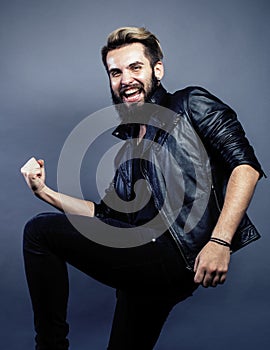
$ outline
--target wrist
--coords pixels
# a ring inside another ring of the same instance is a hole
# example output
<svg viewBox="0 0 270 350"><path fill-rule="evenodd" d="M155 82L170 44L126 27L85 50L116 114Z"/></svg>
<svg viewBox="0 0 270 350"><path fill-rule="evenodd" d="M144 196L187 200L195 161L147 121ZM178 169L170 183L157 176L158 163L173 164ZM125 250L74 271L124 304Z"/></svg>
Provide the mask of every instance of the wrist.
<svg viewBox="0 0 270 350"><path fill-rule="evenodd" d="M212 236L209 241L223 246L225 247L229 247L227 248L231 249L231 242L217 237L216 236Z"/></svg>
<svg viewBox="0 0 270 350"><path fill-rule="evenodd" d="M32 188L33 193L38 197L41 197L46 194L49 190L49 189L44 183L43 185L38 188L39 189Z"/></svg>
<svg viewBox="0 0 270 350"><path fill-rule="evenodd" d="M227 242L230 244L231 244L234 234L234 232L233 228L229 227L226 228L222 227L215 227L215 228L212 232L211 237L226 241Z"/></svg>

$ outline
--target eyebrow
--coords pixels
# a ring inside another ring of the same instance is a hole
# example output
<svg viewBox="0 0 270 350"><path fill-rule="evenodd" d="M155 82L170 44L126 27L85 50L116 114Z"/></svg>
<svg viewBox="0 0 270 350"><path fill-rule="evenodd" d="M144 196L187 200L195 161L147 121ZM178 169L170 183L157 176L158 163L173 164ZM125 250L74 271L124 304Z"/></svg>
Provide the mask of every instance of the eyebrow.
<svg viewBox="0 0 270 350"><path fill-rule="evenodd" d="M130 68L131 68L136 65L144 65L144 63L140 61L136 61L131 63L127 66ZM109 73L120 71L121 71L119 68L115 67L116 68L111 68L109 71Z"/></svg>
<svg viewBox="0 0 270 350"><path fill-rule="evenodd" d="M136 62L129 64L128 68L129 67L133 67L132 66L140 64L138 65L144 65L144 63L139 61L136 61Z"/></svg>

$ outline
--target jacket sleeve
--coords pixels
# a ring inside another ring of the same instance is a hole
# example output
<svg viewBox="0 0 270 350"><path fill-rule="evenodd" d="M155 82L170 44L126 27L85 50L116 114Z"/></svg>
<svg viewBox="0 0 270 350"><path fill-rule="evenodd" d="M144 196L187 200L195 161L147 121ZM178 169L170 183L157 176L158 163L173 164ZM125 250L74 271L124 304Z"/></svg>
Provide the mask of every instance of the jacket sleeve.
<svg viewBox="0 0 270 350"><path fill-rule="evenodd" d="M105 195L103 199L98 203L94 203L95 205L95 216L101 219L102 219L114 216L113 215L111 207L109 207L106 203L106 197L110 196L110 194L114 189L114 182L112 181L109 186L105 191Z"/></svg>
<svg viewBox="0 0 270 350"><path fill-rule="evenodd" d="M246 137L242 126L239 121L235 112L227 105L204 89L199 87L192 87L188 93L187 104L188 114L195 129L201 138L208 152L219 159L230 172L237 166L243 164L248 164L254 168L260 173L261 178L264 174L264 173L255 155L254 150Z"/></svg>

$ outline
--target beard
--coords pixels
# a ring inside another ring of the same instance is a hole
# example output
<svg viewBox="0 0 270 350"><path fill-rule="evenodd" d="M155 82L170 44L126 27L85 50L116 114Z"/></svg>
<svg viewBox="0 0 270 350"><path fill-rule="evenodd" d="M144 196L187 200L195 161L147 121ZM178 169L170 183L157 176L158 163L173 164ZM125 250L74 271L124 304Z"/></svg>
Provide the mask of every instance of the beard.
<svg viewBox="0 0 270 350"><path fill-rule="evenodd" d="M135 87L143 91L145 96L143 102L127 104L123 102L123 100L121 97L122 94L121 89L119 96L114 93L110 84L110 87L112 100L122 122L129 123L136 121L136 115L141 115L143 108L144 103L151 103L151 98L159 85L159 81L155 75L153 71L152 73L151 81L148 89L146 91L143 83L137 83L130 86Z"/></svg>

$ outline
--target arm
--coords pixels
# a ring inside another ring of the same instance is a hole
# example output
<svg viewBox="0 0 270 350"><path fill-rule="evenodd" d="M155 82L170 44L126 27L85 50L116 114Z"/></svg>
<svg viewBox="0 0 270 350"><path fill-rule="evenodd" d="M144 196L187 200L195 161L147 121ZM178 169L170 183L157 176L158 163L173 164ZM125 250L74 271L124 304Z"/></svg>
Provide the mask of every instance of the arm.
<svg viewBox="0 0 270 350"><path fill-rule="evenodd" d="M55 191L45 185L40 191L36 191L35 194L36 196L49 204L60 210L69 214L73 214L86 216L93 217L94 215L94 202L84 200L66 195Z"/></svg>
<svg viewBox="0 0 270 350"><path fill-rule="evenodd" d="M259 178L259 173L249 165L243 165L245 164L237 166L232 172L228 184L225 197L224 205L216 225L213 231L212 236L223 240L230 243L239 224L249 204L255 189L256 184ZM219 283L224 283L225 281L230 259L230 248L210 241L204 247L198 255L196 259L194 268L195 274L194 281L201 284L206 287L211 286L215 287Z"/></svg>
<svg viewBox="0 0 270 350"><path fill-rule="evenodd" d="M45 175L44 160L37 160L39 161L32 162L30 167L22 167L21 171L29 187L37 197L58 209L61 211L71 214L74 214L92 217L94 216L94 206L95 206L93 202L80 199L56 192L49 188L45 183Z"/></svg>

